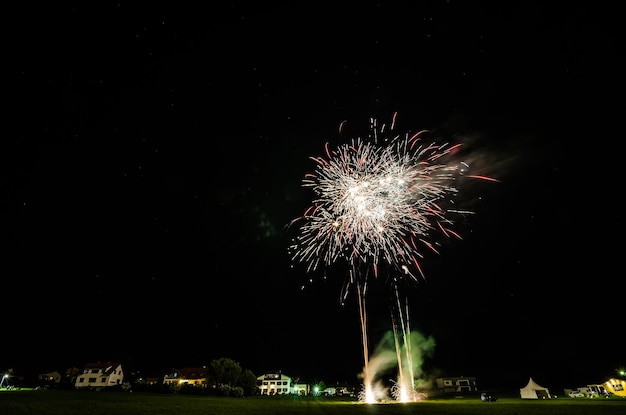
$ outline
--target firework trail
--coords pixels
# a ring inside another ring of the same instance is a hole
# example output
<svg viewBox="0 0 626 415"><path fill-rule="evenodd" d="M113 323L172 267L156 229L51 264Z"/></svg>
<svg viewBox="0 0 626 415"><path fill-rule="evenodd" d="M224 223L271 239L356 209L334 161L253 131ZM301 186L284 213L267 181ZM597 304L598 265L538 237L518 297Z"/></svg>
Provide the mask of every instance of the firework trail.
<svg viewBox="0 0 626 415"><path fill-rule="evenodd" d="M394 292L395 302L391 302L391 314L394 344L396 356L397 368L397 378L391 389L391 394L394 399L401 402L412 402L424 399L427 395L420 391L419 387L423 386L423 382L417 383L416 378L422 376L421 366L425 356L430 354L435 345L434 339L424 337L417 332L412 332L409 325L409 305L407 299L402 303L398 285L394 284Z"/></svg>
<svg viewBox="0 0 626 415"><path fill-rule="evenodd" d="M411 392L415 390L411 344L409 323L408 316L408 302L404 311L400 302L400 298L397 285L394 285L396 302L395 309L392 307L391 315L395 346L398 365L398 379L392 394L396 400L405 402L411 400ZM403 351L402 345L405 346Z"/></svg>
<svg viewBox="0 0 626 415"><path fill-rule="evenodd" d="M379 127L375 119L371 120L368 139L356 138L334 149L326 145L325 156L311 157L316 165L314 172L305 175L302 187L311 188L315 196L311 205L302 216L293 220L288 226L299 223L299 233L290 248L292 260L305 264L307 273L342 262L351 270L341 294L342 303L353 286L358 296L365 365L364 372L365 400L370 402L374 399L371 385L373 378L368 366L368 348L365 299L368 277L378 277L381 265L388 266L407 279L417 281L419 276L424 278L421 263L426 249L437 252L433 238L434 233L448 237L461 238L452 228L451 214L473 213L443 208L458 192L456 184L469 166L464 163L445 161L457 152L461 145L438 144L424 139L425 131L400 135L395 133L395 113L390 128L385 125ZM406 322L400 322L405 329L403 336L408 335ZM489 180L493 179L480 176L465 176Z"/></svg>

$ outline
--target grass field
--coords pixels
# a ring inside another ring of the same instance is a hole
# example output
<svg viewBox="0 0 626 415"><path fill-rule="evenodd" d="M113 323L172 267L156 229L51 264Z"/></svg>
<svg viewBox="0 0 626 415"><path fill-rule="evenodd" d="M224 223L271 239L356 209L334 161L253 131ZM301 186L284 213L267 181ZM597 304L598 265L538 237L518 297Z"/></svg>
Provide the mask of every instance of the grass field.
<svg viewBox="0 0 626 415"><path fill-rule="evenodd" d="M626 399L589 399L561 398L539 401L516 398L499 398L497 402L483 402L479 399L435 399L412 403L381 403L371 405L333 398L259 396L244 398L198 396L167 394L79 391L71 390L15 390L0 392L0 415L193 415L354 415L360 414L373 415L401 414L446 415L462 414L467 415L522 415L527 414L550 415L626 415Z"/></svg>

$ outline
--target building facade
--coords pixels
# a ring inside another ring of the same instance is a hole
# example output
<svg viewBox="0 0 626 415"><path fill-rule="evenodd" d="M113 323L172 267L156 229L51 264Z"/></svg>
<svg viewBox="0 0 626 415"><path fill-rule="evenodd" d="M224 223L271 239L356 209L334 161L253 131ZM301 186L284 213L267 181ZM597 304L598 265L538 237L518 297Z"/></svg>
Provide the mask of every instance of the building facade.
<svg viewBox="0 0 626 415"><path fill-rule="evenodd" d="M123 381L124 376L121 364L114 362L107 362L105 363L98 362L94 363L89 363L84 366L82 373L77 376L75 382L75 388L89 388L98 389L115 386L121 386Z"/></svg>
<svg viewBox="0 0 626 415"><path fill-rule="evenodd" d="M477 382L475 377L464 377L445 377L436 379L436 386L438 393L443 394L464 394L468 393L477 392L478 390Z"/></svg>
<svg viewBox="0 0 626 415"><path fill-rule="evenodd" d="M258 385L260 395L281 395L295 393L292 389L292 378L279 372L277 373L268 373L257 377L257 387Z"/></svg>

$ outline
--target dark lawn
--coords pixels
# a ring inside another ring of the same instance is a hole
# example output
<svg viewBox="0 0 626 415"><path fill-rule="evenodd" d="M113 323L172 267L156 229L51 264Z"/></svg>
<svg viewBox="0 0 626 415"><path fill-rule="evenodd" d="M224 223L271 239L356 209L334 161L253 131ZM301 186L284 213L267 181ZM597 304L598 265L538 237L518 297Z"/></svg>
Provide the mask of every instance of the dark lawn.
<svg viewBox="0 0 626 415"><path fill-rule="evenodd" d="M375 415L398 414L449 415L461 414L490 415L522 415L527 414L550 415L626 415L626 399L587 399L559 398L545 401L523 400L519 398L502 398L495 402L483 402L478 399L435 399L406 404L393 402L370 405L352 401L343 401L335 398L291 397L261 397L235 398L144 393L43 390L35 391L0 391L0 415L175 415L281 415L341 415L362 414Z"/></svg>

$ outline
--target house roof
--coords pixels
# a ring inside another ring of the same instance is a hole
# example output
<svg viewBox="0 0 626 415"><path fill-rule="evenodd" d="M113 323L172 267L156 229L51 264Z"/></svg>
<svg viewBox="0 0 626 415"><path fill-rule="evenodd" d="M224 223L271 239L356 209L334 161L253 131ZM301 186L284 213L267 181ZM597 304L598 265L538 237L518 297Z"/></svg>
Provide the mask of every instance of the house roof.
<svg viewBox="0 0 626 415"><path fill-rule="evenodd" d="M257 380L292 380L292 377L285 375L280 372L270 372L264 374L257 377Z"/></svg>
<svg viewBox="0 0 626 415"><path fill-rule="evenodd" d="M177 377L183 379L199 379L206 378L208 369L205 367L187 367L180 369L171 369L169 377Z"/></svg>
<svg viewBox="0 0 626 415"><path fill-rule="evenodd" d="M87 363L84 367L85 371L87 369L104 369L104 373L109 373L121 366L121 363L117 362L103 362L97 361L99 362L93 362Z"/></svg>

